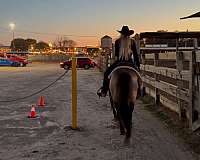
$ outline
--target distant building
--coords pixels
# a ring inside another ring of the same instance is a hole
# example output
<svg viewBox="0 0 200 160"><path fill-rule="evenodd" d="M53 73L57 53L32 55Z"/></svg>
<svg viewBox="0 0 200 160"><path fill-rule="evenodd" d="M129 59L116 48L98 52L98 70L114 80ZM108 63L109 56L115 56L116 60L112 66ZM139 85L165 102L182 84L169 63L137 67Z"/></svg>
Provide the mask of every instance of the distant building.
<svg viewBox="0 0 200 160"><path fill-rule="evenodd" d="M110 36L106 35L105 36L101 38L101 48L104 49L112 49L112 38Z"/></svg>
<svg viewBox="0 0 200 160"><path fill-rule="evenodd" d="M93 46L86 46L86 51L88 55L92 56L96 56L99 52L99 47Z"/></svg>
<svg viewBox="0 0 200 160"><path fill-rule="evenodd" d="M6 53L11 51L10 46L0 46L0 53Z"/></svg>
<svg viewBox="0 0 200 160"><path fill-rule="evenodd" d="M86 53L87 51L87 47L76 47L76 51L79 52Z"/></svg>

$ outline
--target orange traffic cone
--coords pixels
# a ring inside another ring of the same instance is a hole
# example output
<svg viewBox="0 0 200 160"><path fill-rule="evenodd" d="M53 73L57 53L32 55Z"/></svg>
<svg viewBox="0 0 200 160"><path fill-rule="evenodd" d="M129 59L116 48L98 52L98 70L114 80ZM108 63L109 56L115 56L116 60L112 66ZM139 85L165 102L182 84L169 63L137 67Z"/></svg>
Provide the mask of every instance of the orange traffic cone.
<svg viewBox="0 0 200 160"><path fill-rule="evenodd" d="M44 107L45 105L45 101L44 96L40 96L38 103L38 106Z"/></svg>
<svg viewBox="0 0 200 160"><path fill-rule="evenodd" d="M31 111L28 116L28 118L36 118L37 117L35 109L35 107L36 106L32 105Z"/></svg>

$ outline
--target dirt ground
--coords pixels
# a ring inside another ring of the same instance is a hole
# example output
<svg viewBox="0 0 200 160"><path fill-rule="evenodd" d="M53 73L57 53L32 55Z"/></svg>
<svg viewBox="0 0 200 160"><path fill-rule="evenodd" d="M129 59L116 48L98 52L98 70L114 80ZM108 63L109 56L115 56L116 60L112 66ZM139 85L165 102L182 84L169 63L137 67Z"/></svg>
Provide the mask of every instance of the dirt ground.
<svg viewBox="0 0 200 160"><path fill-rule="evenodd" d="M123 144L123 136L120 135L118 127L113 127L112 122L113 115L110 106L108 97L99 99L96 95L96 91L101 84L102 74L95 68L90 70L78 70L78 122L79 130L72 130L67 126L71 126L71 72L68 72L66 76L57 82L54 86L39 94L30 98L20 101L5 103L0 102L0 160L198 160L197 154L195 155L178 139L171 134L160 121L144 108L141 101L137 102L133 116L132 144L128 146ZM0 67L0 101L13 99L23 97L38 91L52 82L65 71L60 68L58 64L51 64L33 63L26 67L22 68L18 68ZM45 96L46 106L43 108L36 107L38 118L34 119L28 119L27 116L30 111L32 104L37 104L39 96Z"/></svg>

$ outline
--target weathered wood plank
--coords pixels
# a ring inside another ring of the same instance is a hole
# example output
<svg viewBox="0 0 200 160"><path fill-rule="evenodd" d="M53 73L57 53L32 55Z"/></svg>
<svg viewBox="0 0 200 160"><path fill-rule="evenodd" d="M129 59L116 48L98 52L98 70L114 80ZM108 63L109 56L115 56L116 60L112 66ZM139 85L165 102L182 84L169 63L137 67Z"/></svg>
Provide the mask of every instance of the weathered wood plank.
<svg viewBox="0 0 200 160"><path fill-rule="evenodd" d="M155 93L156 95L155 100L155 104L159 105L160 101L160 96L158 92L158 88L155 88ZM157 53L155 53L154 60L154 67L156 68L158 66L159 58L159 54ZM156 72L152 73L154 74L154 77L156 81L159 81L159 78Z"/></svg>
<svg viewBox="0 0 200 160"><path fill-rule="evenodd" d="M164 60L167 59L165 60L169 59L173 59L176 60L177 56L176 58L176 52L175 51L173 52L159 53L159 59L162 60L160 59ZM181 52L183 53L183 60L190 60L190 56L192 53L191 52L193 51L185 51ZM200 53L199 56L197 59L199 59L200 61Z"/></svg>
<svg viewBox="0 0 200 160"><path fill-rule="evenodd" d="M171 52L175 51L174 52L176 51L176 47L162 47L164 48L157 47L151 48L153 47L149 48L151 47L141 47L140 50L144 52L151 53L152 53L156 51L173 51ZM190 51L194 49L194 47L179 47L179 50L182 51ZM198 47L198 50L200 50L200 47Z"/></svg>
<svg viewBox="0 0 200 160"><path fill-rule="evenodd" d="M165 53L159 53L159 59L174 59L175 61L176 57L176 52L167 52Z"/></svg>
<svg viewBox="0 0 200 160"><path fill-rule="evenodd" d="M162 60L176 60L176 52L174 51L169 51L171 52L159 53L159 59ZM190 56L192 53L192 51L183 51L183 59L186 60L190 60ZM150 54L145 54L145 59L154 59L154 54L156 53L148 53ZM200 62L200 50L198 50L196 54L196 62Z"/></svg>
<svg viewBox="0 0 200 160"><path fill-rule="evenodd" d="M160 95L160 103L162 104L173 111L175 111L177 114L179 111L178 104L175 102L170 100L164 96Z"/></svg>
<svg viewBox="0 0 200 160"><path fill-rule="evenodd" d="M199 103L195 103L195 97L198 93L199 95L199 90L197 92L195 89L195 81L196 79L197 88L199 89L199 83L198 75L196 78L195 75L196 73L194 72L195 68L194 67L196 66L198 59L199 55L198 46L198 42L197 38L195 39L194 40L194 50L190 56L190 67L191 77L189 85L190 100L189 107L189 122L190 128L194 131L200 127L200 119L198 118L199 114L195 108L199 108L196 106L199 106ZM198 116L193 113L197 112Z"/></svg>
<svg viewBox="0 0 200 160"><path fill-rule="evenodd" d="M147 76L144 76L142 77L144 82L149 84L169 94L183 100L187 102L189 102L189 94L187 89L183 90L182 89L178 89L178 87L174 85L161 81L158 82L158 80L156 83L155 79Z"/></svg>
<svg viewBox="0 0 200 160"><path fill-rule="evenodd" d="M190 74L189 89L189 101L190 99L189 104L189 111L188 109L189 113L189 125L190 129L194 129L192 128L193 126L193 111L194 105L193 107L194 103L194 85L193 87L194 83L194 71L193 67L195 60L194 61L195 54L194 56L195 52L192 52L190 56Z"/></svg>
<svg viewBox="0 0 200 160"><path fill-rule="evenodd" d="M161 94L160 97L160 103L171 110L177 113L178 113L178 104L175 102L170 100L166 97ZM155 92L156 91L151 89L147 87L146 88L146 93L152 97L156 98L154 97L156 97Z"/></svg>
<svg viewBox="0 0 200 160"><path fill-rule="evenodd" d="M152 97L156 98L155 97L155 90L153 90L150 88L146 87L145 89L146 93Z"/></svg>
<svg viewBox="0 0 200 160"><path fill-rule="evenodd" d="M184 51L183 54L184 60L190 60L190 56L192 53L192 51Z"/></svg>
<svg viewBox="0 0 200 160"><path fill-rule="evenodd" d="M192 53L192 51L186 51L188 52L183 52L184 56L185 61L186 60L190 60L191 57L190 57ZM200 62L200 51L198 51L200 50L196 51L196 62Z"/></svg>
<svg viewBox="0 0 200 160"><path fill-rule="evenodd" d="M196 51L196 62L200 62L200 51L198 51L200 50Z"/></svg>
<svg viewBox="0 0 200 160"><path fill-rule="evenodd" d="M156 54L158 54L160 60L161 59L165 60L172 59L173 60L174 59L175 61L176 57L176 52L165 52L167 53L155 53L145 54L145 59L154 59L155 55Z"/></svg>
<svg viewBox="0 0 200 160"><path fill-rule="evenodd" d="M155 55L154 53L150 54L145 54L145 59L154 59Z"/></svg>
<svg viewBox="0 0 200 160"><path fill-rule="evenodd" d="M193 121L192 127L192 131L194 131L198 129L199 129L200 119L198 120L194 122Z"/></svg>
<svg viewBox="0 0 200 160"><path fill-rule="evenodd" d="M176 79L189 81L190 75L189 77L190 73L190 72L186 70L182 70L179 75L179 73L177 73L176 69L164 67L156 67L152 65L141 65L141 70L142 70L154 73L160 74L160 75Z"/></svg>

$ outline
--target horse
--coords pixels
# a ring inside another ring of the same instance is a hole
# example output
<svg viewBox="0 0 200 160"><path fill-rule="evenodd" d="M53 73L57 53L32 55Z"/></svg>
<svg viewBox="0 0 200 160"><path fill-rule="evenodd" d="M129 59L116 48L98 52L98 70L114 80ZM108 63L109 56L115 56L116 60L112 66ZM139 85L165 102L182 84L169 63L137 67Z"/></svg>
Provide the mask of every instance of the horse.
<svg viewBox="0 0 200 160"><path fill-rule="evenodd" d="M126 143L130 143L131 134L132 122L132 111L133 113L135 103L137 98L138 90L142 88L143 84L142 85L142 80L139 73L133 68L128 66L119 66L113 70L109 76L110 81L109 86L109 92L111 104L111 106L113 110L114 118L119 120L120 129L120 133L121 135L125 135L125 139L124 142Z"/></svg>

